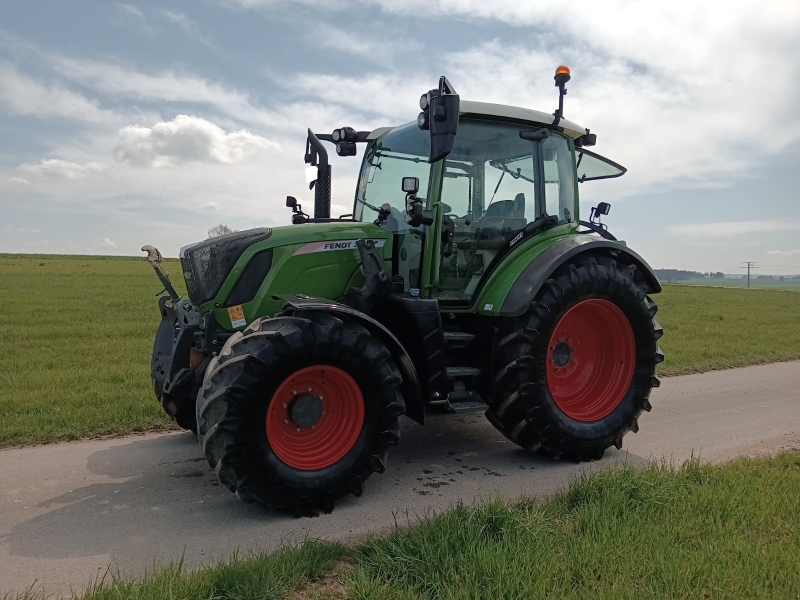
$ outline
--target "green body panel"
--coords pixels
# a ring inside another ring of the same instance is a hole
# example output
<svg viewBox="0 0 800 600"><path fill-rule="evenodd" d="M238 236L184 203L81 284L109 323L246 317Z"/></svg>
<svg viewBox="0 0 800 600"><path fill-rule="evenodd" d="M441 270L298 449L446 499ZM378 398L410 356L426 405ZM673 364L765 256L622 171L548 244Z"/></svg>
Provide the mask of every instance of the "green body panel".
<svg viewBox="0 0 800 600"><path fill-rule="evenodd" d="M492 273L478 293L476 300L470 308L451 312L470 312L483 315L497 316L510 289L525 267L539 254L552 245L561 240L577 234L577 226L574 222L552 228L533 237L522 244L505 258Z"/></svg>
<svg viewBox="0 0 800 600"><path fill-rule="evenodd" d="M217 322L223 329L232 330L229 314L224 302L249 261L258 251L273 249L272 266L253 300L242 305L247 324L259 317L274 315L283 305L282 301L272 299L275 294L305 294L311 296L333 299L343 296L351 286L360 283L360 257L357 249L333 249L324 247L324 243L362 239L385 240L381 250L383 258L389 262L392 250L392 234L372 224L348 221L339 223L313 223L276 227L268 238L249 246L239 258L214 299L199 307L200 312L213 311ZM308 244L320 244L321 248L309 247Z"/></svg>

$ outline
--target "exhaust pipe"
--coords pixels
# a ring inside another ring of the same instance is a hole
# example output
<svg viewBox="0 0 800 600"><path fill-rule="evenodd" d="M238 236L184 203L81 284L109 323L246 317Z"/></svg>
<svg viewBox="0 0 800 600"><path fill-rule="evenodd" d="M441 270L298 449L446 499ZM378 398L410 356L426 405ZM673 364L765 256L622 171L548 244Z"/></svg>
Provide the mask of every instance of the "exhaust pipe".
<svg viewBox="0 0 800 600"><path fill-rule="evenodd" d="M309 127L308 132L308 150L306 156L306 162L317 166L318 171L316 180L313 184L315 188L314 218L322 218L326 219L330 218L331 202L331 167L328 161L328 154L322 143Z"/></svg>

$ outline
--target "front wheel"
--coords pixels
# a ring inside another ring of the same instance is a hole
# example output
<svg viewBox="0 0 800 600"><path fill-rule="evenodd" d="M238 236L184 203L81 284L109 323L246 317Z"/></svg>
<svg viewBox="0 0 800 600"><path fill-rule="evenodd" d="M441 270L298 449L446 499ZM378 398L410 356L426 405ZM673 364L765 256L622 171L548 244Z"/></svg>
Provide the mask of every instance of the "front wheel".
<svg viewBox="0 0 800 600"><path fill-rule="evenodd" d="M322 313L305 312L300 315L257 320L243 332L232 335L216 360L211 361L197 402L198 437L207 460L221 482L245 501L260 503L269 508L288 508L300 512L332 509L337 499L350 493L361 495L364 481L374 472L385 471L388 447L400 441L398 417L406 411L400 388L402 379L387 348L359 324Z"/></svg>
<svg viewBox="0 0 800 600"><path fill-rule="evenodd" d="M642 411L650 411L650 388L660 385L654 371L664 357L656 343L664 331L654 318L657 307L647 295L647 287L638 271L606 256L579 257L559 269L540 291L527 313L515 321L497 345L496 397L486 413L489 420L509 439L526 448L578 460L598 460L611 445L621 448L623 436L629 431L638 431L638 419Z"/></svg>

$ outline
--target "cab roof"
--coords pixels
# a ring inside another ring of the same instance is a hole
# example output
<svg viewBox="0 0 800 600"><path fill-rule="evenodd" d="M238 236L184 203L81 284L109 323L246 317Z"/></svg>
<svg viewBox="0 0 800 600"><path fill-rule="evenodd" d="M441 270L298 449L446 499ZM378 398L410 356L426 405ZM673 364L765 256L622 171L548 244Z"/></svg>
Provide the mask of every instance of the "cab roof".
<svg viewBox="0 0 800 600"><path fill-rule="evenodd" d="M506 119L529 122L541 125L552 125L555 117L551 114L536 110L506 105L471 101L460 101L460 115ZM565 134L574 139L579 137L585 133L585 128L572 121L562 118L557 126L562 129ZM368 140L375 140L395 127L382 127L372 131L369 135Z"/></svg>
<svg viewBox="0 0 800 600"><path fill-rule="evenodd" d="M551 125L555 117L551 114L531 109L499 104L469 101L460 101L460 115L492 117L532 122L543 125ZM585 128L569 120L561 118L557 127L563 128L565 134L573 138L577 138L585 133Z"/></svg>

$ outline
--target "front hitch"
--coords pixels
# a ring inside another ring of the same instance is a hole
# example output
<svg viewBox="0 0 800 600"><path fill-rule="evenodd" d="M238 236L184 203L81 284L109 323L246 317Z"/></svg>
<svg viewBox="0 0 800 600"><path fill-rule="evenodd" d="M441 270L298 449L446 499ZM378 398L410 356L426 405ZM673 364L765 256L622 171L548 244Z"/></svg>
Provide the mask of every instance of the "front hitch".
<svg viewBox="0 0 800 600"><path fill-rule="evenodd" d="M176 301L180 300L180 297L175 290L170 281L168 276L163 269L161 265L163 261L162 255L158 249L151 245L146 245L141 248L141 250L147 253L147 259L154 269L164 288L158 295L160 295L166 291L172 300Z"/></svg>

